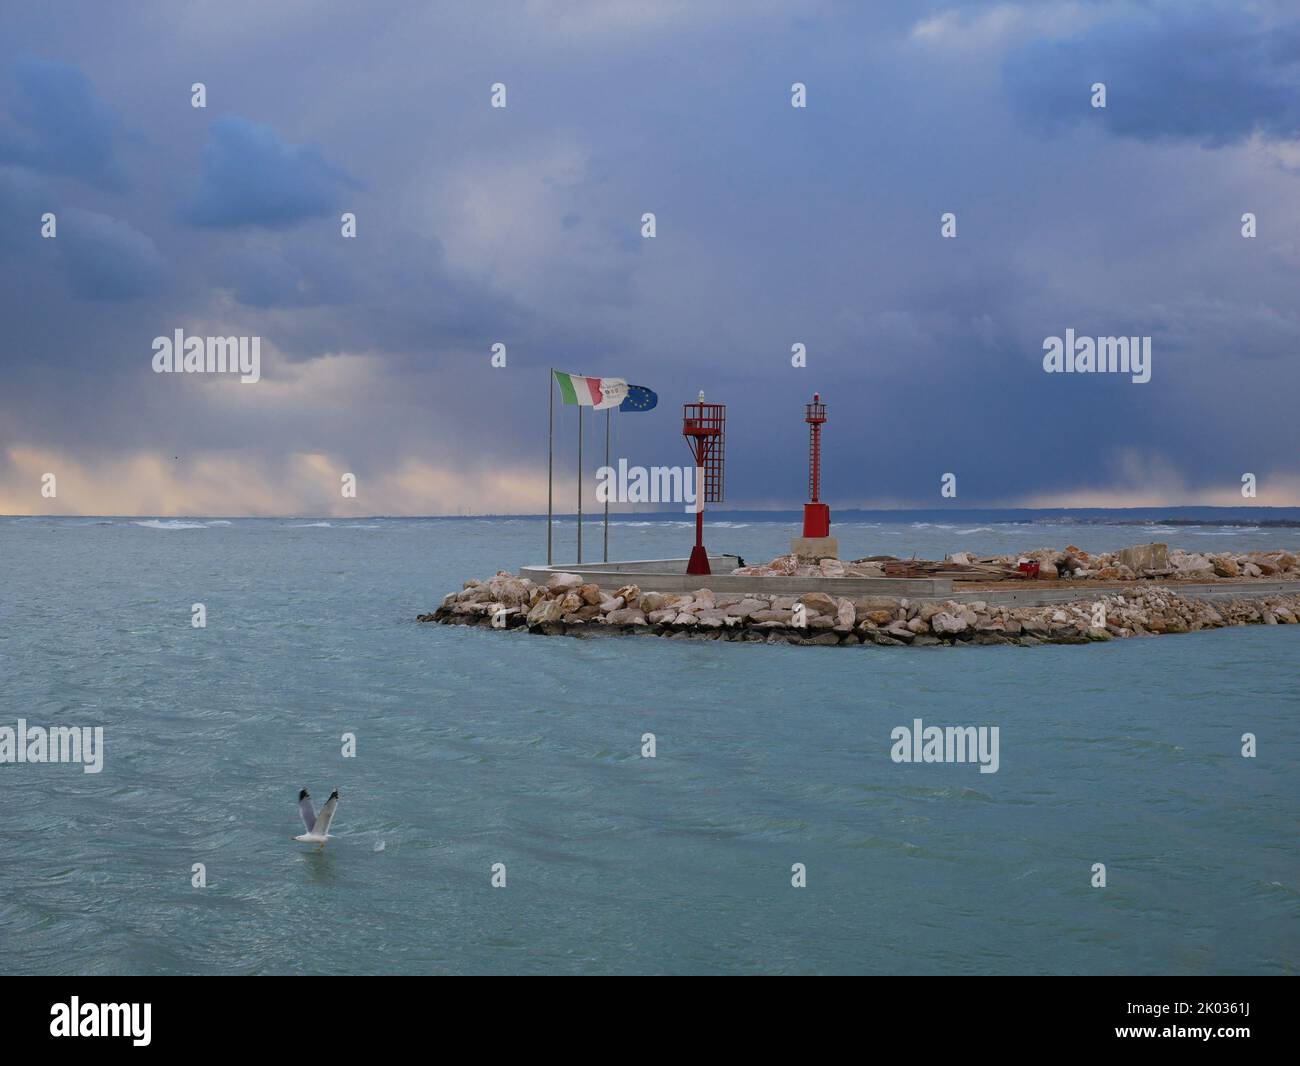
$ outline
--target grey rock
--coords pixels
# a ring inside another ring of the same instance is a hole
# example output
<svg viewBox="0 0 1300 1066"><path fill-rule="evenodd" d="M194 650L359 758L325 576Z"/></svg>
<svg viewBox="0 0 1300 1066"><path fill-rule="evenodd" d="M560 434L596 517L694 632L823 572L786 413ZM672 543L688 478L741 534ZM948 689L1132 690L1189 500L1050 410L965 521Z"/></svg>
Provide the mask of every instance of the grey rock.
<svg viewBox="0 0 1300 1066"><path fill-rule="evenodd" d="M964 614L956 614L945 611L941 611L933 616L930 621L934 632L939 635L953 635L965 632L970 626Z"/></svg>

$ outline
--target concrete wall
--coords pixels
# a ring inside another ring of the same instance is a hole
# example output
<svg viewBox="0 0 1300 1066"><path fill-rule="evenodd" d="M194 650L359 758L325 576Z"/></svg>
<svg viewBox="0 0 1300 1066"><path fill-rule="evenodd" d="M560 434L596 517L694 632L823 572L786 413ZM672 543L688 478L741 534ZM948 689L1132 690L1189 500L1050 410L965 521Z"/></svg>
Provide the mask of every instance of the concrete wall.
<svg viewBox="0 0 1300 1066"><path fill-rule="evenodd" d="M556 564L548 567L540 565L525 568L520 576L531 577L531 571L550 573L558 572L582 574L588 573L617 574L629 573L660 574L684 574L689 560L685 558L671 559L575 563L571 565ZM710 567L716 572L726 574L741 565L741 557L734 555L720 554L709 556Z"/></svg>

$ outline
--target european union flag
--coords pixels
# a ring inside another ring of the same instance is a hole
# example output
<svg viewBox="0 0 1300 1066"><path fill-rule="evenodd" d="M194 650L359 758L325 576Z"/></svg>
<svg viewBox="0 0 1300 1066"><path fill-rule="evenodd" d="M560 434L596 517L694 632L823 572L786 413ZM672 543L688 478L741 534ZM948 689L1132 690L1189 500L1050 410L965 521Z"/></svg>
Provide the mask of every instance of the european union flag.
<svg viewBox="0 0 1300 1066"><path fill-rule="evenodd" d="M657 394L651 390L641 386L629 385L627 395L618 408L620 412L642 412L651 410L656 407L658 399Z"/></svg>

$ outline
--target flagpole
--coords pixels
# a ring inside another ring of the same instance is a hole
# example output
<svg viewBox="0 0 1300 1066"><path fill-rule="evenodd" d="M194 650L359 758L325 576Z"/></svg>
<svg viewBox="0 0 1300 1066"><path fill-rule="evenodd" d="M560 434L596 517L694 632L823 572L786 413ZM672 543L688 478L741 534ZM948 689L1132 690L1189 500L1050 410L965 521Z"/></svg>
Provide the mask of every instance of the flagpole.
<svg viewBox="0 0 1300 1066"><path fill-rule="evenodd" d="M578 465L577 488L577 563L582 563L582 476L583 450L583 407L579 405L578 432Z"/></svg>
<svg viewBox="0 0 1300 1066"><path fill-rule="evenodd" d="M603 561L608 563L609 517L609 492L606 490L604 506L604 536ZM605 466L608 470L610 464L610 432L612 408L606 408L607 419L606 424L605 447Z"/></svg>
<svg viewBox="0 0 1300 1066"><path fill-rule="evenodd" d="M553 564L552 541L553 489L553 436L554 414L553 400L555 383L554 378L554 368L550 368L548 372L548 503L547 526L547 563L548 567Z"/></svg>

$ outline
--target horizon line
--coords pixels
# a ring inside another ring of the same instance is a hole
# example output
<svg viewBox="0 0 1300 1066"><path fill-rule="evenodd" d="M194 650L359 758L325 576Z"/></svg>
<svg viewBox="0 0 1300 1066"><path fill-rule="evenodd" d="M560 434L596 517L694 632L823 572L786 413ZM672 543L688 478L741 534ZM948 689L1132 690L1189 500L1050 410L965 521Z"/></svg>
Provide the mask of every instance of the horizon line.
<svg viewBox="0 0 1300 1066"><path fill-rule="evenodd" d="M189 513L79 513L0 513L0 518L52 518L266 520L304 519L356 521L366 519L410 520L417 519L521 518L545 520L548 516L540 512L478 512L411 514L372 514L354 515L290 513L281 514ZM990 505L965 507L862 507L842 508L833 514L878 514L928 512L943 514L996 511L1040 514L1070 512L1197 511L1269 511L1300 510L1300 505L1245 504L1240 505L1204 504L1163 504L1112 506L1091 505L1036 507ZM706 510L706 514L760 514L802 516L802 506L792 508L714 508ZM681 518L680 512L670 509L659 511L610 511L610 518ZM603 522L604 511L584 512L582 517L593 522ZM555 512L552 519L577 519L577 512Z"/></svg>

